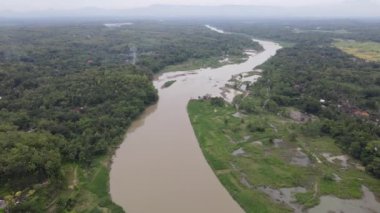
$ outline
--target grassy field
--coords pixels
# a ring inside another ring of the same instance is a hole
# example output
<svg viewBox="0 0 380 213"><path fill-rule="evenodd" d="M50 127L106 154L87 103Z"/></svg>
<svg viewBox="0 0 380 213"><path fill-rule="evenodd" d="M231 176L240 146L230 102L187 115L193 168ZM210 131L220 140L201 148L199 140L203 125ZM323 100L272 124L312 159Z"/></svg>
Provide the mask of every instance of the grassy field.
<svg viewBox="0 0 380 213"><path fill-rule="evenodd" d="M286 116L287 112L294 109L283 109L280 116L264 111L240 117L234 116L235 108L229 105L223 106L216 106L205 100L194 100L189 103L188 112L197 137L205 157L221 182L240 205L248 212L290 212L294 211L289 206L281 202L276 202L260 189L265 186L275 189L297 187L306 188L305 192L295 194L294 199L304 208L309 208L318 204L320 195L332 195L342 198L362 198L361 184L365 185L377 195L380 195L380 182L351 165L343 169L340 163L336 161L331 164L321 153L329 153L333 156L342 154L331 138L322 137L313 135L313 129L319 127L313 122L306 124L300 124ZM307 166L291 163L297 149L306 155L310 162ZM340 180L334 180L334 176L338 176ZM357 163L351 159L349 163ZM280 144L273 143L282 140Z"/></svg>
<svg viewBox="0 0 380 213"><path fill-rule="evenodd" d="M360 42L349 40L339 40L334 43L334 46L338 48L347 53L359 58L370 61L375 61L379 62L380 60L380 43L374 42Z"/></svg>
<svg viewBox="0 0 380 213"><path fill-rule="evenodd" d="M124 212L122 208L113 203L109 194L109 181L110 159L112 154L96 159L92 166L85 168L76 164L69 164L64 167L67 187L58 199L58 201L51 207L56 208L60 205L72 205L72 212Z"/></svg>

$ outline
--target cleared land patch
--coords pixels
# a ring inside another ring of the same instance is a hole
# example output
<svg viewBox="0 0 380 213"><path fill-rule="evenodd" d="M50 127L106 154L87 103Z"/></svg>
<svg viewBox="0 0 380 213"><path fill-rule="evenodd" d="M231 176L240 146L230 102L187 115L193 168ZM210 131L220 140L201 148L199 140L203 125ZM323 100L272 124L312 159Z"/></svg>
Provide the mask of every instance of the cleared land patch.
<svg viewBox="0 0 380 213"><path fill-rule="evenodd" d="M338 40L338 41L334 43L334 46L349 54L350 54L358 58L363 59L369 61L380 61L380 43L374 42L360 42L352 40Z"/></svg>

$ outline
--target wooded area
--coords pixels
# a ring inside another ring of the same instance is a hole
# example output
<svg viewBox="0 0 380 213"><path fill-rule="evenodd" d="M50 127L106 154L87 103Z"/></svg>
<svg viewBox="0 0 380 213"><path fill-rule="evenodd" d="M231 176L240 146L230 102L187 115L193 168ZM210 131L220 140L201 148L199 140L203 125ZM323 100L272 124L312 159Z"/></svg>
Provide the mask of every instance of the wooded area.
<svg viewBox="0 0 380 213"><path fill-rule="evenodd" d="M114 148L120 144L127 127L147 106L153 104L158 98L157 93L151 82L152 76L164 67L196 58L222 57L226 54L243 56L246 47L259 48L258 44L243 36L225 35L211 32L203 26L178 23L138 22L124 27L105 27L101 23L53 24L10 26L0 28L0 190L0 197L8 197L8 207L14 212L27 210L31 212L42 212L52 208L64 210L73 210L81 194L90 193L82 189L77 192L63 193L67 187L67 175L64 169L65 165L77 164L85 171L90 171L96 164L96 159L106 154L111 155ZM101 203L96 202L87 207L96 209ZM108 197L107 182L101 183L106 188L104 196ZM45 186L36 188L36 183ZM109 203L102 206L111 208ZM32 192L36 191L36 195L28 195ZM66 196L60 197L60 191Z"/></svg>
<svg viewBox="0 0 380 213"><path fill-rule="evenodd" d="M243 25L226 25L226 28L251 35L276 40L288 46L279 51L276 56L260 67L265 71L259 82L251 87L251 97L243 100L241 106L249 112L254 112L249 102L260 97L266 104L262 103L267 109L275 112L281 107L296 107L304 112L318 116L318 120L313 122L322 135L326 134L332 136L344 151L359 160L366 166L366 170L376 176L380 178L380 129L379 125L380 113L380 64L355 57L336 48L333 43L338 39L353 39L357 41L364 41L379 42L380 25L376 22L364 21L322 21L301 21L270 23L259 23Z"/></svg>

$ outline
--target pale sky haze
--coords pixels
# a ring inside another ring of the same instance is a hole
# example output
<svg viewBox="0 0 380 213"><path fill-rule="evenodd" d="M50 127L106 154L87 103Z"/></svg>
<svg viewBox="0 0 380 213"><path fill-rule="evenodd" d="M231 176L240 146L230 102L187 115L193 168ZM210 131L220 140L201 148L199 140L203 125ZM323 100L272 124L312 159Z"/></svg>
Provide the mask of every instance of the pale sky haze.
<svg viewBox="0 0 380 213"><path fill-rule="evenodd" d="M321 5L339 3L347 1L351 2L355 2L375 3L379 4L380 0L0 0L0 10L26 11L31 10L61 9L77 9L87 7L96 7L106 9L123 9L148 6L155 4L169 4L192 5L254 5L277 6L287 6L291 7L300 6Z"/></svg>

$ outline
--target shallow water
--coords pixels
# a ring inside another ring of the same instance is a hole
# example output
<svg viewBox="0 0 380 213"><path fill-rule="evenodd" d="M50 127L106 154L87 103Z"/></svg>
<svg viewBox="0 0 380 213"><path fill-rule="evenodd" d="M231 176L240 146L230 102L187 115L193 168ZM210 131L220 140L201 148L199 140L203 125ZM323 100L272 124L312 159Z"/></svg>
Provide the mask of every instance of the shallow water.
<svg viewBox="0 0 380 213"><path fill-rule="evenodd" d="M366 187L362 186L363 195L362 199L352 200L345 200L332 196L322 196L320 199L320 204L307 212L311 213L331 212L348 213L380 213L380 203L376 199L373 193Z"/></svg>
<svg viewBox="0 0 380 213"><path fill-rule="evenodd" d="M263 192L268 195L271 199L279 203L283 203L287 205L293 209L295 213L301 213L302 211L302 206L296 203L295 194L300 193L305 193L306 189L302 187L285 188L275 189L268 187L259 187L259 190Z"/></svg>
<svg viewBox="0 0 380 213"><path fill-rule="evenodd" d="M188 213L210 213L214 212L223 213L239 213L244 211L232 198L218 180L205 159L199 146L187 114L186 106L190 99L209 94L216 96L221 96L222 88L232 75L252 70L255 66L260 65L276 53L280 46L275 43L267 41L258 41L266 50L256 55L251 54L247 61L241 64L229 65L214 69L201 69L190 72L178 72L164 73L154 81L154 85L158 89L160 98L157 104L147 109L141 118L134 122L128 131L127 136L115 154L110 174L110 191L113 201L120 205L129 213ZM169 88L161 89L162 85L170 79L178 81Z"/></svg>
<svg viewBox="0 0 380 213"><path fill-rule="evenodd" d="M298 148L292 152L291 164L305 167L310 165L311 163L311 162L308 156L299 148Z"/></svg>

